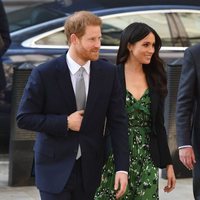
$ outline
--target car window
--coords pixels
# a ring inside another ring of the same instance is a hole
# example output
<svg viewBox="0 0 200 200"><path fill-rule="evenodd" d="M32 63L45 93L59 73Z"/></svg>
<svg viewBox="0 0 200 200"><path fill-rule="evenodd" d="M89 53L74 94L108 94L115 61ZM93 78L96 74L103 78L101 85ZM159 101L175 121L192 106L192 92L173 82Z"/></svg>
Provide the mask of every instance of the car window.
<svg viewBox="0 0 200 200"><path fill-rule="evenodd" d="M149 25L155 29L160 36L162 41L162 47L186 47L198 43L200 40L200 12L172 12L161 12L160 13L154 12L150 12L144 13L144 12L120 14L110 15L102 17L103 24L102 29L102 46L118 46L119 44L120 37L122 30L132 22L143 22ZM61 48L66 46L66 38L62 27L58 31L54 31L50 33L46 34L41 37L37 38L35 42L36 45L50 46L53 48L58 48L58 46Z"/></svg>
<svg viewBox="0 0 200 200"><path fill-rule="evenodd" d="M167 20L166 15L165 13L148 13L146 14L143 13L139 14L127 14L116 16L107 17L103 18L102 41L102 45L119 45L119 43L120 35L123 29L131 23L134 22L142 22L147 24L154 28L162 38L163 45L166 46L172 46L171 42L171 38L168 24Z"/></svg>
<svg viewBox="0 0 200 200"><path fill-rule="evenodd" d="M27 7L26 9L22 9L11 12L7 14L9 25L10 32L12 32L23 29L24 28L32 26L43 22L58 18L66 15L63 14L61 13L52 12L52 11L42 7Z"/></svg>
<svg viewBox="0 0 200 200"><path fill-rule="evenodd" d="M200 13L196 13L197 12L193 13L178 13L178 15L183 25L187 35L188 39L190 43L190 45L193 45L200 42Z"/></svg>
<svg viewBox="0 0 200 200"><path fill-rule="evenodd" d="M150 14L140 14L136 15L134 14L114 16L104 17L102 18L103 22L102 29L102 45L105 46L118 46L119 44L120 36L123 29L131 23L134 22L143 22L148 24L154 28L162 38L163 45L166 46L172 46L169 28L165 14L161 13L152 13ZM39 45L60 45L58 46L66 45L66 38L62 29L61 31L50 34L36 41L35 43Z"/></svg>
<svg viewBox="0 0 200 200"><path fill-rule="evenodd" d="M61 30L53 33L51 34L46 35L48 36L43 37L35 42L35 44L40 45L52 45L61 46L65 46L67 45L67 41L66 37L64 33L64 28L61 28Z"/></svg>

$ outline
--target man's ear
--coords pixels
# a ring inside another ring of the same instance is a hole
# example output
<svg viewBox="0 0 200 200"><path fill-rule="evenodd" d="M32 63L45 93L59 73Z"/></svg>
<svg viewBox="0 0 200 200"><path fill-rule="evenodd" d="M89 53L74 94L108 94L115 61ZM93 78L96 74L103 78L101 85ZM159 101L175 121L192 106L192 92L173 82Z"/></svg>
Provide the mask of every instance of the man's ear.
<svg viewBox="0 0 200 200"><path fill-rule="evenodd" d="M72 44L76 44L78 41L78 36L77 38L76 34L72 33L74 34L71 34L70 39L70 43Z"/></svg>

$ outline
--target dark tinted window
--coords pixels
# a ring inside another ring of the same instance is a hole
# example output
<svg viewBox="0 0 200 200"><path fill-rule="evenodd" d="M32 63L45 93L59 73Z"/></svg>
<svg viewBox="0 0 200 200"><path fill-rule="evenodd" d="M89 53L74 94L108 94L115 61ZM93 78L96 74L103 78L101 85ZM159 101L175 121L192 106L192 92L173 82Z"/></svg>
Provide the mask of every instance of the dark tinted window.
<svg viewBox="0 0 200 200"><path fill-rule="evenodd" d="M11 32L19 30L30 26L38 24L43 22L48 21L52 19L55 19L59 17L65 16L65 15L60 13L54 12L45 8L41 7L28 7L25 9L23 9L15 11L8 13L8 15L9 27Z"/></svg>

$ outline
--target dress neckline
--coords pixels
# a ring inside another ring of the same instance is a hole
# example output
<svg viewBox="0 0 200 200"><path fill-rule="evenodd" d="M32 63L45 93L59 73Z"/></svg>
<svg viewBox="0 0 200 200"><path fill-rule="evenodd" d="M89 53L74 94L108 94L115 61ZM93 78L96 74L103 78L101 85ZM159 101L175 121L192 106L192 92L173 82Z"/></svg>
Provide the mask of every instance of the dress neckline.
<svg viewBox="0 0 200 200"><path fill-rule="evenodd" d="M133 97L133 100L134 98L136 102L140 101L145 95L148 91L149 89L150 88L146 88L140 98L138 98L138 99L134 97L134 96L131 92L126 89L129 94Z"/></svg>

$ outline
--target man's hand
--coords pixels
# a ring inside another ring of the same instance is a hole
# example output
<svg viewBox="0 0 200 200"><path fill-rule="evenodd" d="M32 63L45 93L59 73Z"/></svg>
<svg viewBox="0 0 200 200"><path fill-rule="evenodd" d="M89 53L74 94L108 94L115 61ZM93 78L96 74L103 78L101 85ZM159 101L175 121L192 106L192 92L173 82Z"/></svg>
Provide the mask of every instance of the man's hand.
<svg viewBox="0 0 200 200"><path fill-rule="evenodd" d="M117 172L115 176L115 181L114 190L117 191L116 194L116 199L118 199L126 192L126 188L128 183L128 174L121 172Z"/></svg>
<svg viewBox="0 0 200 200"><path fill-rule="evenodd" d="M70 129L74 131L80 131L80 129L82 122L84 111L85 110L79 110L81 111L77 111L68 116L68 129Z"/></svg>
<svg viewBox="0 0 200 200"><path fill-rule="evenodd" d="M180 161L184 164L184 166L190 170L192 170L194 165L196 162L194 152L192 147L186 147L179 149L179 157Z"/></svg>

